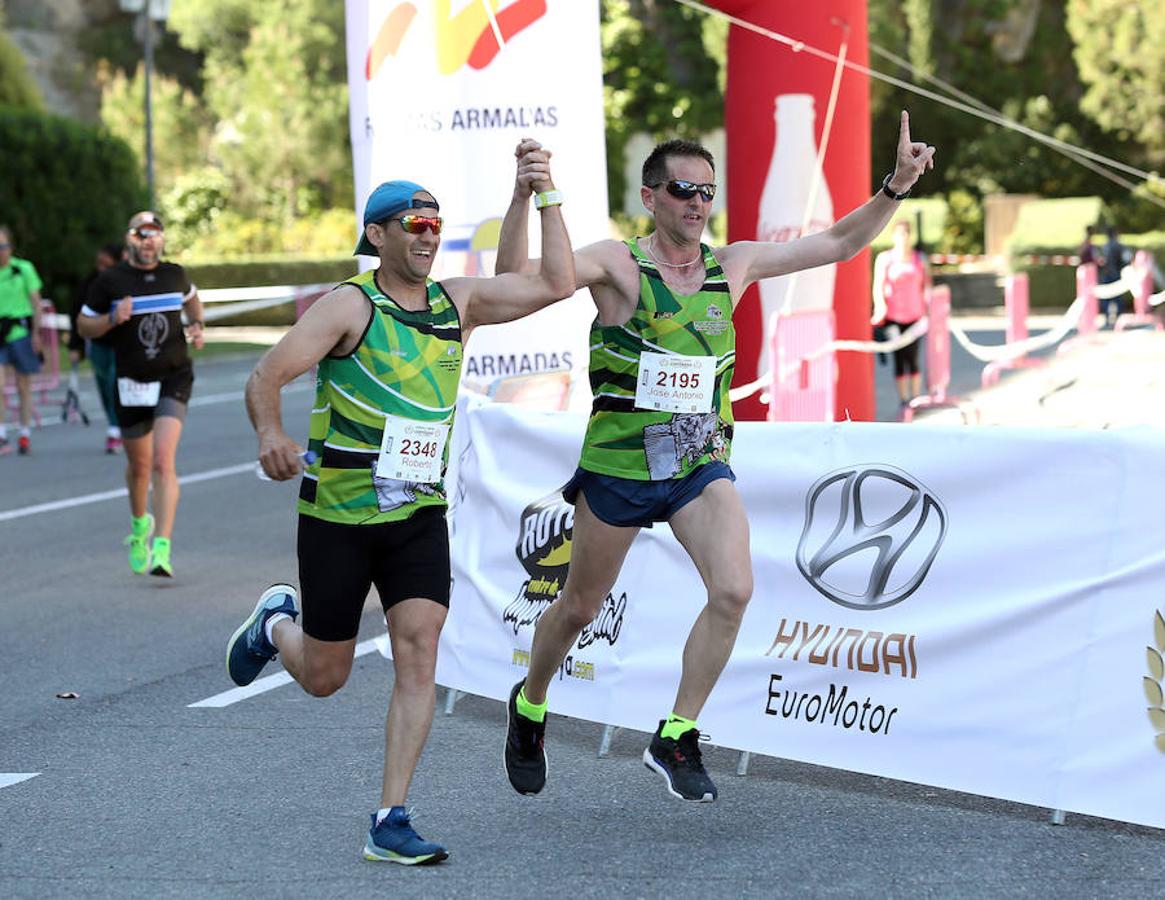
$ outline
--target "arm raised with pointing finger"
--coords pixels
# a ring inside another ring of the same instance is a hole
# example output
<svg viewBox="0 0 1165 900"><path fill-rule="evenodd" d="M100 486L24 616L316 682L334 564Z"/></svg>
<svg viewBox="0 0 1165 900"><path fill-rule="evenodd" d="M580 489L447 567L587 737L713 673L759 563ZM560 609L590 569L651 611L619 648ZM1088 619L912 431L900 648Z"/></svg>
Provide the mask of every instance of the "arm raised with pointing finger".
<svg viewBox="0 0 1165 900"><path fill-rule="evenodd" d="M729 279L734 285L733 296L739 298L749 285L758 280L850 259L870 243L882 230L922 174L934 166L935 147L911 139L908 113L904 110L901 114L895 169L883 182L882 186L871 199L842 218L826 230L784 243L748 241L736 242L724 248L719 254Z"/></svg>

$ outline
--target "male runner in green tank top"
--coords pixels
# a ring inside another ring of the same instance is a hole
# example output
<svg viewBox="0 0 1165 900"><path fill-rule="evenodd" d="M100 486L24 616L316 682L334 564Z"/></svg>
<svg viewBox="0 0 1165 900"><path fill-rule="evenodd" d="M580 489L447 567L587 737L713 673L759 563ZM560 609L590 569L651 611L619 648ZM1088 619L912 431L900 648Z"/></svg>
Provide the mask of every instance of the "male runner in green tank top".
<svg viewBox="0 0 1165 900"><path fill-rule="evenodd" d="M572 251L547 163L549 154L536 145L519 145L521 182L548 200L542 208L543 263L537 271L491 278L429 279L442 225L435 196L414 182L394 181L380 185L367 201L358 253L378 256L379 268L350 279L314 304L255 368L246 387L247 408L258 436L260 465L272 479L285 480L300 475L298 550L302 625L295 587L281 583L270 587L227 644L227 672L238 685L249 684L278 651L288 672L310 695L328 696L345 684L352 667L361 611L374 583L385 611L394 665L394 682L388 712L381 802L365 842L364 858L411 864L438 863L449 855L441 845L421 839L412 828L404 802L434 714L437 642L449 608L450 574L444 478L464 345L474 327L513 320L574 294ZM306 451L282 429L280 388L317 364L317 389Z"/></svg>
<svg viewBox="0 0 1165 900"><path fill-rule="evenodd" d="M574 255L578 287L589 287L598 312L591 334L590 374L594 399L578 470L563 492L575 506L570 565L563 591L537 622L526 679L514 686L509 701L505 764L510 782L519 793L538 794L546 780L544 736L548 686L581 631L598 614L639 528L665 520L694 562L707 590L707 603L695 621L683 651L680 682L672 710L661 722L643 756L646 766L664 776L669 794L685 800L712 801L718 794L701 761L696 720L730 656L752 588L748 522L728 464L733 425L729 394L736 344L730 316L747 288L758 280L849 259L879 234L919 176L933 165L934 147L910 141L908 115L902 112L895 170L874 197L826 230L784 243L741 241L713 250L700 243L716 188L713 157L697 143L673 140L657 146L644 163L641 199L656 221L653 235L624 242L608 240L581 249ZM501 232L497 271L524 271L528 267L526 229L529 189L519 180Z"/></svg>

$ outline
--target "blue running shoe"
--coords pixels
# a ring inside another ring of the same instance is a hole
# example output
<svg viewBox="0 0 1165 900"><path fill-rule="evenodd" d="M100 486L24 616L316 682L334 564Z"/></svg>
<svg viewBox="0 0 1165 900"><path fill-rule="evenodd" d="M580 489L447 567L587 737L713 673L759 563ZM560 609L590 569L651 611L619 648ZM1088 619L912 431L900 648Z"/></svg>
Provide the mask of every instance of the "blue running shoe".
<svg viewBox="0 0 1165 900"><path fill-rule="evenodd" d="M266 637L265 626L269 618L276 613L285 613L294 621L298 615L296 604L297 594L295 588L286 584L274 584L263 593L251 615L245 620L228 641L226 663L229 676L239 686L248 685L255 679L266 663L277 655L277 649Z"/></svg>
<svg viewBox="0 0 1165 900"><path fill-rule="evenodd" d="M421 839L411 826L409 813L404 806L394 806L380 823L376 823L376 813L371 816L372 824L364 848L364 859L372 861L388 861L408 865L426 865L439 863L447 858L449 854L443 846Z"/></svg>

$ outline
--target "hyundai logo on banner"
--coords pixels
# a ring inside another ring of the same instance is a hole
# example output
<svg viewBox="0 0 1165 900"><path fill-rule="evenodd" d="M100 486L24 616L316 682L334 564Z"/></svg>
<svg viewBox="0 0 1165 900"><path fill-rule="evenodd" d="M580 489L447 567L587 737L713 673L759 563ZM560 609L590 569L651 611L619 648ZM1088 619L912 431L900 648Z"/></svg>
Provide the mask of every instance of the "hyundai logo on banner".
<svg viewBox="0 0 1165 900"><path fill-rule="evenodd" d="M833 602L852 609L873 610L889 607L906 599L922 584L942 544L947 528L947 513L941 502L923 485L903 470L887 465L849 467L824 475L810 489L806 497L804 526L796 554L797 567L812 586Z"/></svg>

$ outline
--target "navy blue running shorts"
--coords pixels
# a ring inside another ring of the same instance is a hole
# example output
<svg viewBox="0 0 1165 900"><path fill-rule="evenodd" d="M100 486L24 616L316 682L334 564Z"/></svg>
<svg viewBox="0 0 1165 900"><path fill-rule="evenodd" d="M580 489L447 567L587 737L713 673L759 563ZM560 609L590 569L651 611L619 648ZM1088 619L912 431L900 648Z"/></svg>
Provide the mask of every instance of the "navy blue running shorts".
<svg viewBox="0 0 1165 900"><path fill-rule="evenodd" d="M0 365L10 365L18 374L29 375L37 374L40 370L41 362L33 348L31 336L27 335L16 340L0 345Z"/></svg>
<svg viewBox="0 0 1165 900"><path fill-rule="evenodd" d="M616 477L592 472L579 468L562 490L564 499L573 506L581 489L589 507L602 522L617 527L652 527L654 522L666 522L686 504L697 497L710 482L723 478L735 482L736 476L726 463L715 461L698 467L682 478L657 481L643 481Z"/></svg>

